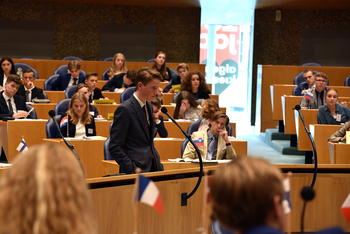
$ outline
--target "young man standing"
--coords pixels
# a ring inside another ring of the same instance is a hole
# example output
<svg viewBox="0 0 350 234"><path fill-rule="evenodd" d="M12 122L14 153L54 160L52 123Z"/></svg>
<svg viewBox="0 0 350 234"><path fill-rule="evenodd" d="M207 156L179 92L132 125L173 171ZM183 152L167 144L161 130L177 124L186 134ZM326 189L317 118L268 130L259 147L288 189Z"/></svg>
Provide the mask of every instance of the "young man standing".
<svg viewBox="0 0 350 234"><path fill-rule="evenodd" d="M21 118L25 118L29 117L29 113L27 111L25 100L22 96L16 95L15 95L18 89L21 84L21 81L18 75L10 74L5 83L5 89L0 95L0 119L6 117Z"/></svg>
<svg viewBox="0 0 350 234"><path fill-rule="evenodd" d="M22 79L23 83L23 85L20 85L20 86L16 94L21 96L25 98L26 102L30 102L34 99L36 98L39 99L45 99L45 97L43 93L43 90L37 87L35 87L34 82L35 80L34 73L31 69L27 69L25 70L24 70Z"/></svg>
<svg viewBox="0 0 350 234"><path fill-rule="evenodd" d="M70 74L68 73L64 73L60 74L58 78L53 82L51 86L51 90L54 90L63 91L69 86L73 85L77 85L80 83L84 83L85 77L83 74L80 74L81 66L80 62L76 60L74 60L69 62L68 67L69 72L70 70Z"/></svg>
<svg viewBox="0 0 350 234"><path fill-rule="evenodd" d="M136 168L141 168L142 172L160 171L164 170L158 153L154 146L153 137L154 139L155 123L153 113L153 108L150 102L158 93L159 86L162 79L160 73L149 68L141 68L136 77L136 90L134 94L117 108L114 114L114 121L111 129L110 138L110 143L109 152L119 165L121 173L131 174L134 173Z"/></svg>

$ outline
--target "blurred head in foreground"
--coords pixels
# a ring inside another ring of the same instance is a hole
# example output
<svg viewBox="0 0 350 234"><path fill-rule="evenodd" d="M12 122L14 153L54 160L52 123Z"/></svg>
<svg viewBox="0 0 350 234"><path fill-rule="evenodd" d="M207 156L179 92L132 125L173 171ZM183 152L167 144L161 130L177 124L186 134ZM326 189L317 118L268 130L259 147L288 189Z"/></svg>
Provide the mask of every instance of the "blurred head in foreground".
<svg viewBox="0 0 350 234"><path fill-rule="evenodd" d="M18 154L12 166L2 177L0 183L0 233L9 233L44 234L48 233L55 234L72 233L77 234L96 233L95 223L92 213L92 205L90 197L82 170L75 156L66 148L58 145L50 144L45 144L32 147L27 152Z"/></svg>
<svg viewBox="0 0 350 234"><path fill-rule="evenodd" d="M244 232L254 227L262 225L272 227L280 230L284 230L284 222L285 218L282 207L282 200L284 196L283 182L283 176L280 170L273 165L262 159L246 157L238 157L237 159L220 167L215 173L210 183L211 199L214 219L219 220L222 225L238 233Z"/></svg>

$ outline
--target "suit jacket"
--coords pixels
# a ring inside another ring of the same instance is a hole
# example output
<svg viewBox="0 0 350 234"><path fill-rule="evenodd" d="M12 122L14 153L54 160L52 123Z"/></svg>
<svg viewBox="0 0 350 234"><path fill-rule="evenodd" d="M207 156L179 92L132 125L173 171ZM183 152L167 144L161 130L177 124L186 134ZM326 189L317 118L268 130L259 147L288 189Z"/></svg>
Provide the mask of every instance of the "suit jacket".
<svg viewBox="0 0 350 234"><path fill-rule="evenodd" d="M164 87L163 93L168 93L169 91L172 87L172 85L176 85L181 84L181 80L179 76L174 76L170 82L169 80L169 82L165 88Z"/></svg>
<svg viewBox="0 0 350 234"><path fill-rule="evenodd" d="M168 133L164 125L163 118L163 116L159 115L159 117L160 123L158 124L155 123L156 128L155 129L155 135L154 135L156 138L156 134L159 133L159 136L162 138L166 138L168 135Z"/></svg>
<svg viewBox="0 0 350 234"><path fill-rule="evenodd" d="M102 94L100 89L99 88L95 88L93 92L94 95L92 97L93 100L99 100L100 98L104 98L104 96Z"/></svg>
<svg viewBox="0 0 350 234"><path fill-rule="evenodd" d="M349 131L350 129L350 121L348 122L346 122L344 126L340 127L340 129L335 133L328 138L328 141L333 142L338 142L346 135L346 131Z"/></svg>
<svg viewBox="0 0 350 234"><path fill-rule="evenodd" d="M119 74L114 76L106 82L107 83L103 86L102 91L106 90L113 91L116 89L114 88L122 88L123 82L124 84L123 79L125 75L125 73L121 73Z"/></svg>
<svg viewBox="0 0 350 234"><path fill-rule="evenodd" d="M327 106L328 105L324 105L319 108L317 115L317 123L320 124L327 124L338 125L345 122L349 121L350 117L350 110L347 106L343 106L339 104L336 104L336 109L335 111L336 115L340 115L341 117L340 121L335 120L332 114L329 110Z"/></svg>
<svg viewBox="0 0 350 234"><path fill-rule="evenodd" d="M150 126L149 131L145 115L136 98L132 95L129 99L121 104L116 110L114 114L114 121L110 133L110 144L109 151L112 156L120 166L120 172L128 174L134 173L137 167L141 168L142 172L151 172L152 161L154 162L155 170L160 171L164 170L158 153L154 146L153 140L154 136L155 124L153 116L153 106L146 100L146 105L149 117Z"/></svg>
<svg viewBox="0 0 350 234"><path fill-rule="evenodd" d="M4 118L5 117L12 117L12 115L9 111L6 100L4 98L2 92L0 94L0 119ZM13 95L17 110L22 110L27 111L27 109L26 105L25 100L22 96L17 95ZM30 118L30 116L29 114L27 118Z"/></svg>
<svg viewBox="0 0 350 234"><path fill-rule="evenodd" d="M51 90L53 90L64 91L68 86L69 82L71 78L71 74L65 73L61 74L60 74L58 78L51 84ZM79 74L78 83L78 84L86 82L85 81L85 76L83 74Z"/></svg>
<svg viewBox="0 0 350 234"><path fill-rule="evenodd" d="M226 143L223 138L219 136L218 139L217 155L216 159L218 160L227 159L232 159L236 158L236 154L234 149L233 149L232 145L228 146L226 146ZM207 155L208 139L208 138L207 130L202 131L192 132L192 140L196 137L203 137L203 146L198 146L198 148L202 157L202 159L206 159ZM189 142L186 146L183 156L183 159L194 159L198 158L198 156L195 149L191 143ZM227 148L223 149L222 149L223 145Z"/></svg>
<svg viewBox="0 0 350 234"><path fill-rule="evenodd" d="M45 97L43 93L43 90L37 87L34 87L32 90L31 100L32 99L36 98L41 99L45 99ZM20 96L24 97L25 101L26 99L26 95L24 85L21 85L18 90L16 94L16 95L20 95Z"/></svg>
<svg viewBox="0 0 350 234"><path fill-rule="evenodd" d="M312 100L309 100L304 97L301 100L300 104L302 107L306 107L310 106L312 110L313 109L318 109L317 100L317 96L316 91L314 88L311 92L313 96L311 99ZM323 93L323 104L325 104L326 90L324 90Z"/></svg>
<svg viewBox="0 0 350 234"><path fill-rule="evenodd" d="M305 82L303 82L299 84L298 85L295 90L295 94L293 95L298 96L302 96L304 95L300 93L304 90L305 90L309 89L309 85Z"/></svg>
<svg viewBox="0 0 350 234"><path fill-rule="evenodd" d="M92 116L92 120L90 124L85 125L85 132L86 136L96 136L96 131L94 118ZM76 129L76 125L71 122L71 118L72 117L68 116L68 121L69 135L68 137L75 137ZM61 127L60 130L63 136L67 138L67 126L63 126L65 127ZM67 113L65 113L61 115L61 117L60 122L66 115L67 117ZM91 134L91 130L92 128L92 132Z"/></svg>
<svg viewBox="0 0 350 234"><path fill-rule="evenodd" d="M94 116L95 119L99 114L99 113L96 107L94 106L89 104L89 111L92 116Z"/></svg>

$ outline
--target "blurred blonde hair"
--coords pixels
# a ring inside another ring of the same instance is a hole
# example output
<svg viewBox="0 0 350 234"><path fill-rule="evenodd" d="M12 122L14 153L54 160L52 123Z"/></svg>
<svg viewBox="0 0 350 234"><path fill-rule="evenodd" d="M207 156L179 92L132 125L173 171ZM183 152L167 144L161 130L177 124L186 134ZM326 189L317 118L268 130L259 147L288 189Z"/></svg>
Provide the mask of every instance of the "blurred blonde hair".
<svg viewBox="0 0 350 234"><path fill-rule="evenodd" d="M119 57L123 57L124 62L123 63L121 68L120 69L121 73L127 73L126 62L125 56L121 53L118 53L114 55L112 62L109 68L108 67L108 71L109 79L113 77L117 70L117 68L115 64L116 59Z"/></svg>
<svg viewBox="0 0 350 234"><path fill-rule="evenodd" d="M57 145L48 143L32 147L26 152L18 155L14 161L13 165L3 176L0 182L0 234L8 233L17 234L23 233L30 234L71 234L92 234L97 233L96 228L96 223L93 218L91 198L80 166L74 155L67 148Z"/></svg>

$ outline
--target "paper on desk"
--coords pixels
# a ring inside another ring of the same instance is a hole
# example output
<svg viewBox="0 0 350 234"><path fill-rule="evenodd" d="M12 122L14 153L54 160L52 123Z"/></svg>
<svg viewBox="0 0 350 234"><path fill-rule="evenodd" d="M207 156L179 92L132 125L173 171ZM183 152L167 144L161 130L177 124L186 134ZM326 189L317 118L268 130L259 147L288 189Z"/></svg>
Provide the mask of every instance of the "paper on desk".
<svg viewBox="0 0 350 234"><path fill-rule="evenodd" d="M162 141L177 140L184 140L184 138L154 138L154 141Z"/></svg>
<svg viewBox="0 0 350 234"><path fill-rule="evenodd" d="M108 138L101 136L87 136L89 137L86 136L84 137L83 138L83 139L92 140L105 140Z"/></svg>
<svg viewBox="0 0 350 234"><path fill-rule="evenodd" d="M0 163L0 168L4 168L12 166L12 164L4 163Z"/></svg>
<svg viewBox="0 0 350 234"><path fill-rule="evenodd" d="M168 161L175 162L191 162L194 160L190 159L186 159L179 158L175 159L168 159Z"/></svg>

